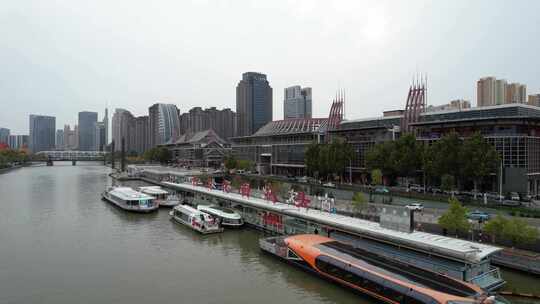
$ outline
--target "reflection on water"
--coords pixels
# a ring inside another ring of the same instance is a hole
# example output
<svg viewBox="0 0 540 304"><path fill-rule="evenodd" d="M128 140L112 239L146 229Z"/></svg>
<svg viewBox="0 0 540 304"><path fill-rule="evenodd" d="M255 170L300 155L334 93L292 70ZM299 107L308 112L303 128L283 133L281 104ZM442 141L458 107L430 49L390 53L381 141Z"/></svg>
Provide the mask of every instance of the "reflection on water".
<svg viewBox="0 0 540 304"><path fill-rule="evenodd" d="M127 213L102 200L99 195L111 182L108 169L100 166L74 166L55 163L54 167L23 168L0 176L0 303L173 303L366 303L376 302L347 290L287 264L259 250L258 243L261 233L250 229L228 230L221 234L203 236L170 220L167 208L148 214ZM506 278L517 288L535 288L540 282L527 276L505 272ZM143 183L129 184L135 188Z"/></svg>

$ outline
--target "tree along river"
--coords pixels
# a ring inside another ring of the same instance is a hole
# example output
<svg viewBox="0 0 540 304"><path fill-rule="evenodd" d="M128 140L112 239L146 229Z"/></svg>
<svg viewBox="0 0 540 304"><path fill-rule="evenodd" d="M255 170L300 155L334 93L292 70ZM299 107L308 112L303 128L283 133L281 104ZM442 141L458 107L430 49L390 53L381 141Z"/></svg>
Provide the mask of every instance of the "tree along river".
<svg viewBox="0 0 540 304"><path fill-rule="evenodd" d="M137 214L127 213L101 200L100 193L112 182L108 175L111 169L92 163L77 162L77 166L56 161L53 167L39 167L23 168L0 175L0 303L174 303L377 303L375 301L328 282L301 270L288 265L260 251L257 240L264 235L250 228L227 230L221 234L204 236L170 221L167 209L151 214ZM508 288L524 292L534 292L540 285L540 279L520 273L505 271L504 274L509 281Z"/></svg>

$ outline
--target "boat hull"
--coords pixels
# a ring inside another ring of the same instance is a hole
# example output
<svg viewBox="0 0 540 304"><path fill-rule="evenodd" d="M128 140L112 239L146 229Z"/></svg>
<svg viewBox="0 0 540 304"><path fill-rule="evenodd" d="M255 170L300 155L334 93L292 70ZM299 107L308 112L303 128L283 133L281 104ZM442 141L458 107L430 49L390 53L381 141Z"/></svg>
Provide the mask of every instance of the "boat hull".
<svg viewBox="0 0 540 304"><path fill-rule="evenodd" d="M196 227L185 221L175 216L174 215L172 211L169 213L171 220L172 220L177 223L181 224L190 228L202 234L210 234L223 232L224 229L222 228L208 230L206 229L204 230L198 227Z"/></svg>
<svg viewBox="0 0 540 304"><path fill-rule="evenodd" d="M105 192L101 193L102 199L103 199L115 206L123 210L136 213L150 213L155 211L158 210L159 206L157 205L154 206L149 208L137 208L129 207L118 202L112 198Z"/></svg>

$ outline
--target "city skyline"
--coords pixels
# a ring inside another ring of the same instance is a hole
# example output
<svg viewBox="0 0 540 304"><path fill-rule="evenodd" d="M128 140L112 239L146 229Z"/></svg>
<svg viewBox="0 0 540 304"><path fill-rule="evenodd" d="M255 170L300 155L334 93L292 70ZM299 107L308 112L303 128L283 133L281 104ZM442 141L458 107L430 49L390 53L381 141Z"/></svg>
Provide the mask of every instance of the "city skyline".
<svg viewBox="0 0 540 304"><path fill-rule="evenodd" d="M110 109L128 108L136 115L145 115L147 106L159 100L188 109L198 105L234 108L235 96L234 86L240 73L251 70L266 73L275 90L273 115L276 120L282 117L283 89L297 82L314 89L313 117L319 117L329 112L329 101L337 88L346 88L349 102L345 111L348 117L370 117L401 104L412 75L420 71L428 74L428 104L439 105L454 99L476 100L475 83L481 76L492 75L526 84L528 92L534 94L540 91L540 81L534 68L524 68L537 61L538 43L527 43L527 48L517 47L539 34L534 13L540 7L540 3L518 2L507 3L491 1L475 2L429 3L417 1L404 3L360 1L356 2L326 3L312 1L296 3L216 3L200 1L180 4L169 9L129 3L131 14L121 14L124 5L84 4L80 10L70 10L72 4L43 6L31 1L27 3L9 3L0 9L5 17L4 43L11 48L2 48L0 59L10 75L0 86L3 103L11 112L0 114L0 121L15 134L27 134L25 117L32 113L56 116L60 125L76 123L76 113L82 109L99 112L107 105ZM96 41L86 38L97 32L101 33L98 43L109 47L95 50ZM507 48L496 48L502 34L507 40ZM205 41L212 41L211 47L206 43L191 43L200 36ZM145 16L145 22L135 22L137 15ZM91 21L88 16L100 17L99 24ZM197 17L203 12L211 15L203 20ZM245 19L237 22L224 22L236 19L237 14ZM225 24L217 32L214 24ZM207 83L212 83L212 90L207 90ZM289 22L276 23L281 18ZM32 41L19 37L33 37ZM44 47L35 47L36 41ZM220 9L209 10L213 5Z"/></svg>

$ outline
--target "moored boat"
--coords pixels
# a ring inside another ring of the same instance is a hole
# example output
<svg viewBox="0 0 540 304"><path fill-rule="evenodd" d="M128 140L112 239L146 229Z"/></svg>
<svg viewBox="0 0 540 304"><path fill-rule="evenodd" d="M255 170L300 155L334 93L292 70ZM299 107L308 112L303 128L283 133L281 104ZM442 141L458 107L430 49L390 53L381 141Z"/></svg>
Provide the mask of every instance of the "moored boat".
<svg viewBox="0 0 540 304"><path fill-rule="evenodd" d="M159 205L154 201L154 197L134 190L134 189L127 187L110 187L102 193L102 197L109 202L122 209L129 211L135 212L146 213L154 211L158 209Z"/></svg>
<svg viewBox="0 0 540 304"><path fill-rule="evenodd" d="M399 303L462 304L472 303L483 304L508 303L504 299L489 295L478 286L440 274L375 255L360 248L356 248L348 244L339 242L329 238L317 235L296 235L265 238L260 240L259 244L261 249L293 264L315 273L327 279L370 296L385 303Z"/></svg>
<svg viewBox="0 0 540 304"><path fill-rule="evenodd" d="M174 220L179 223L187 226L203 234L206 234L222 232L224 230L220 226L219 222L217 218L209 214L186 205L178 205L169 212L170 217Z"/></svg>
<svg viewBox="0 0 540 304"><path fill-rule="evenodd" d="M242 218L239 213L231 209L215 205L197 205L197 209L220 219L221 225L229 227L241 227L244 223Z"/></svg>
<svg viewBox="0 0 540 304"><path fill-rule="evenodd" d="M179 197L175 195L170 193L159 186L144 186L142 187L138 187L138 191L155 197L155 201L159 204L160 207L174 207L180 203Z"/></svg>

